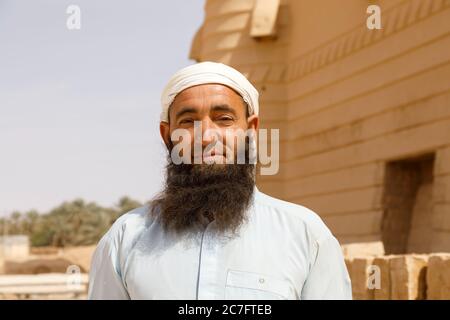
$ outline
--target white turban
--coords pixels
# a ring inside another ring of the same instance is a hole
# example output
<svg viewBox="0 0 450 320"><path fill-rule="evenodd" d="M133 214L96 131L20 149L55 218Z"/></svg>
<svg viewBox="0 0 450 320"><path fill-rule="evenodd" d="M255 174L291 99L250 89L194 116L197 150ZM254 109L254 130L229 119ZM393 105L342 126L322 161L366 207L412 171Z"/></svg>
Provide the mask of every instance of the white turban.
<svg viewBox="0 0 450 320"><path fill-rule="evenodd" d="M168 111L170 106L178 93L190 87L203 84L220 84L225 85L233 89L240 94L245 102L247 103L249 116L250 115L259 113L258 92L245 76L235 69L222 63L210 62L201 62L184 68L175 73L169 81L164 90L161 97L162 110L160 120L168 123Z"/></svg>

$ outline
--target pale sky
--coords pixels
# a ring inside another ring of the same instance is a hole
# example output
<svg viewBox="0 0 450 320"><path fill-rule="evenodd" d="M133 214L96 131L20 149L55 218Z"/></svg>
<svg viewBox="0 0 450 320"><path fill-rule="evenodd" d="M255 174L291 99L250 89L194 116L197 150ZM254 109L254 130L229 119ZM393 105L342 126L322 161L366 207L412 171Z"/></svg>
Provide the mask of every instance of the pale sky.
<svg viewBox="0 0 450 320"><path fill-rule="evenodd" d="M79 197L107 206L113 205L121 196L126 195L141 201L149 200L161 187L165 157L163 145L159 135L160 92L169 78L177 69L193 63L188 57L191 42L196 31L202 23L204 0L162 0L158 1L140 0L0 0L0 216L15 210L25 211L34 208L42 212ZM81 8L81 30L67 30L67 7L72 4Z"/></svg>

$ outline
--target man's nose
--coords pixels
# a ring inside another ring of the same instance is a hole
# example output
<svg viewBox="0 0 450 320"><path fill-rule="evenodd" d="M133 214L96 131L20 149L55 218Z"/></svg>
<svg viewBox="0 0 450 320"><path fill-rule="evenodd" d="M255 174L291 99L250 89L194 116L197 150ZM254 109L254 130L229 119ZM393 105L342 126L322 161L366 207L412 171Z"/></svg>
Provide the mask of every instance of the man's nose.
<svg viewBox="0 0 450 320"><path fill-rule="evenodd" d="M214 142L218 141L219 137L219 133L217 127L214 123L210 118L209 118L202 120L202 146L204 147Z"/></svg>

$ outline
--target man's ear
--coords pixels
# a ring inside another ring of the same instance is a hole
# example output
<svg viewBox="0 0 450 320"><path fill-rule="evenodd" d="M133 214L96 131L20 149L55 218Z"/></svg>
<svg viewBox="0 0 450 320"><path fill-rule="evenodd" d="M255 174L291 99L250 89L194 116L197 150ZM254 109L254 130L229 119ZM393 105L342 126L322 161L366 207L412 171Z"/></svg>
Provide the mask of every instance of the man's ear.
<svg viewBox="0 0 450 320"><path fill-rule="evenodd" d="M249 129L255 129L253 130L257 131L259 127L259 119L258 115L251 115L251 116L247 118L248 128Z"/></svg>
<svg viewBox="0 0 450 320"><path fill-rule="evenodd" d="M169 123L162 121L160 123L160 134L167 148L169 149L170 143L170 127Z"/></svg>

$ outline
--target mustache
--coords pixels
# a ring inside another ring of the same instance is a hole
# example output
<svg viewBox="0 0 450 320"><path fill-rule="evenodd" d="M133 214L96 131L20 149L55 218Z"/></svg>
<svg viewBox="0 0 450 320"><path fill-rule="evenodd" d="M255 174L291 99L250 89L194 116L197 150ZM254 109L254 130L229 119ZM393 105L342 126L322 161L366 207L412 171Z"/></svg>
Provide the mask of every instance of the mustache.
<svg viewBox="0 0 450 320"><path fill-rule="evenodd" d="M190 148L190 160L186 162L184 157L179 155L177 152L173 153L175 145L171 139L168 143L167 148L170 160L178 164L186 163L193 164L199 164L203 163L210 164L256 164L256 157L255 150L250 147L250 140L245 138L245 145L238 147L236 151L232 149L227 145L219 141L207 145L203 147L200 152L196 153L193 144ZM215 156L221 156L224 158L219 162L214 162L213 160L205 161L206 158ZM176 156L176 160L172 158ZM183 162L179 160L183 158Z"/></svg>

